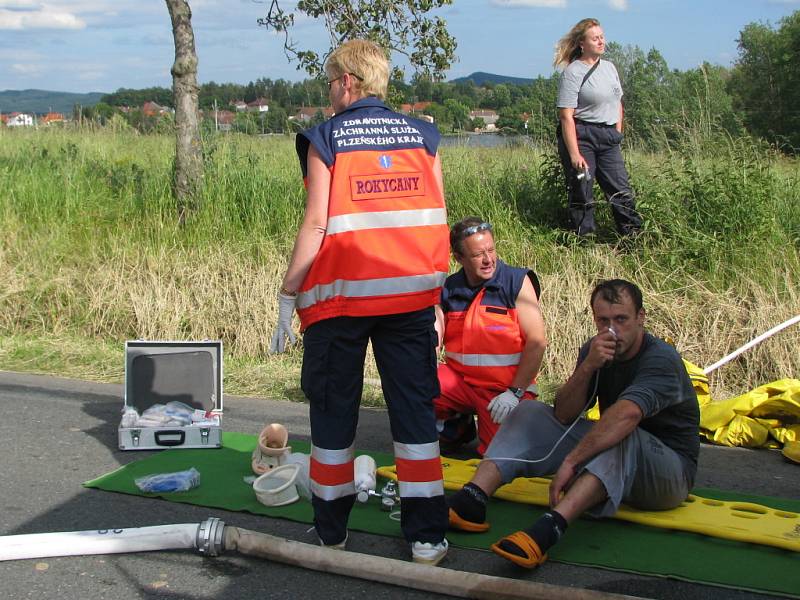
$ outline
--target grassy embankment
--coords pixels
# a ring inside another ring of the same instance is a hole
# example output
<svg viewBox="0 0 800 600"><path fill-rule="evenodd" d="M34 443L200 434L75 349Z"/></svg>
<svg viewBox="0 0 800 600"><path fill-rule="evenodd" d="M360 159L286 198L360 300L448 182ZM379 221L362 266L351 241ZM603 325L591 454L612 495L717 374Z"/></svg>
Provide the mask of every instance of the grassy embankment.
<svg viewBox="0 0 800 600"><path fill-rule="evenodd" d="M0 369L48 373L101 381L121 381L123 374L122 346L125 339L223 339L225 346L225 384L227 392L301 400L299 385L300 350L273 357L266 352L277 309L275 298L302 212L304 195L291 140L221 136L206 143L206 198L201 212L185 229L176 228L170 190L172 139L131 133L5 130L0 137ZM477 213L494 222L499 253L508 263L529 265L538 272L543 284L543 305L550 343L542 376L546 390L560 383L572 369L578 344L592 332L587 295L597 278L619 276L637 281L644 289L649 326L656 335L670 336L686 358L704 367L772 326L800 312L800 181L796 161L778 158L746 141L687 141L658 155L631 152L627 157L639 205L647 221L647 231L630 249L616 245L606 204L598 209L607 239L588 245L577 244L559 228L564 216L560 174L549 149L543 152L528 148L490 149L444 148L442 152L450 220ZM721 399L775 379L800 376L800 328L795 326L763 344L713 375L713 397ZM379 390L367 387L365 402L380 403ZM377 376L370 363L367 376Z"/></svg>

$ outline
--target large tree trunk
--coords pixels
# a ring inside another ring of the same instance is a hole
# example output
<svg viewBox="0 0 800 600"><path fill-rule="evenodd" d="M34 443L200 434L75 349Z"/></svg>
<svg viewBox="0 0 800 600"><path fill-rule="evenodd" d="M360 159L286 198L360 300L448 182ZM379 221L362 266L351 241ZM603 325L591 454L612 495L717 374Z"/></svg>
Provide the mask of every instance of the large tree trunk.
<svg viewBox="0 0 800 600"><path fill-rule="evenodd" d="M174 192L177 203L178 215L181 224L197 208L202 188L203 169L202 150L199 128L197 69L198 62L195 50L194 36L191 24L191 10L186 0L166 0L172 23L175 49L175 59L172 69L175 110L176 140L176 152L174 176Z"/></svg>

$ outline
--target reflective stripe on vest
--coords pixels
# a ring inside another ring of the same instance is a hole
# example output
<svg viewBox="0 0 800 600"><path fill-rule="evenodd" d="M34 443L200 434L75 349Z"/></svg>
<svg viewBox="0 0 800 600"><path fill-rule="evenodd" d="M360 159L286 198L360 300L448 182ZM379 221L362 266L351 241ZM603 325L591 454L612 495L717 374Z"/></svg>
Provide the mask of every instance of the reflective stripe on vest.
<svg viewBox="0 0 800 600"><path fill-rule="evenodd" d="M406 313L429 308L437 304L449 266L449 237L443 193L435 166L435 155L429 153L424 146L352 151L330 139L334 151L325 237L300 287L296 305L303 331L320 320L344 316L361 317Z"/></svg>
<svg viewBox="0 0 800 600"><path fill-rule="evenodd" d="M487 292L485 288L480 290L465 311L445 312L445 332L444 336L445 354L448 363L469 385L490 390L504 390L511 384L520 362L525 342L518 320L516 308L500 305L496 299L490 304L482 304Z"/></svg>
<svg viewBox="0 0 800 600"><path fill-rule="evenodd" d="M439 442L434 442L422 444L407 444L395 442L394 449L400 494L401 498L407 497L429 498L444 495L441 461L439 457Z"/></svg>
<svg viewBox="0 0 800 600"><path fill-rule="evenodd" d="M417 275L401 277L361 280L338 280L325 284L319 284L306 291L298 293L296 301L296 309L302 310L310 307L320 302L339 296L344 296L352 298L365 297L395 296L399 294L406 294L425 291L441 287L448 274L439 272L423 275Z"/></svg>
<svg viewBox="0 0 800 600"><path fill-rule="evenodd" d="M312 493L323 500L331 500L355 494L354 475L354 445L344 449L331 450L322 448L312 445L310 463L310 485Z"/></svg>
<svg viewBox="0 0 800 600"><path fill-rule="evenodd" d="M492 367L498 367L518 365L521 357L521 353L507 354L464 354L453 352L445 352L446 357L457 361L463 365L468 366L483 367L481 366Z"/></svg>
<svg viewBox="0 0 800 600"><path fill-rule="evenodd" d="M442 209L420 209L418 210L386 211L378 212L358 213L336 216L329 218L325 235L333 235L345 232L369 229L380 229L437 225L447 225L446 211Z"/></svg>

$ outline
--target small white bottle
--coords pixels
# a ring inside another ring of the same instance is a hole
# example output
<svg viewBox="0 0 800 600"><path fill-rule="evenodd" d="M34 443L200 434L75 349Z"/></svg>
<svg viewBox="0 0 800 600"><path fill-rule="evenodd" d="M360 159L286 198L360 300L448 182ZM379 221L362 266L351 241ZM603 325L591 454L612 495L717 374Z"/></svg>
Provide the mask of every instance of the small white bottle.
<svg viewBox="0 0 800 600"><path fill-rule="evenodd" d="M373 458L368 455L360 455L355 458L354 465L354 482L358 501L364 503L368 501L370 490L374 492L376 485L376 464Z"/></svg>

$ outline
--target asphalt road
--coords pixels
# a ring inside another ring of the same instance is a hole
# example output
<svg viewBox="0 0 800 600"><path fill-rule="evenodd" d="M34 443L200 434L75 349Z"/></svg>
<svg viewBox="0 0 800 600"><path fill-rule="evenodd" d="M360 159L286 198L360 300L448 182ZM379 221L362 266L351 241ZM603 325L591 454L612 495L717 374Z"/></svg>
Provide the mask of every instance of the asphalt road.
<svg viewBox="0 0 800 600"><path fill-rule="evenodd" d="M0 372L0 447L2 482L0 489L0 535L138 527L174 523L197 523L215 515L227 524L313 544L317 538L307 525L243 513L235 513L83 488L81 483L142 457L145 453L119 451L116 432L122 405L122 386ZM433 594L304 569L233 554L209 559L186 550L119 555L49 558L0 563L0 579L3 598L81 598L87 600L106 598L172 598L176 599L239 598L330 598L334 597L405 598L432 598ZM722 588L550 562L529 574L489 553L453 548L442 567L648 598L738 600L772 597ZM800 499L800 471L776 452L703 446L697 485ZM283 422L295 438L309 440L306 406L302 404L226 396L224 402L224 429L257 434L266 422ZM362 410L357 448L368 450L391 452L387 416L381 410ZM403 541L351 531L348 550L406 560L409 552Z"/></svg>

